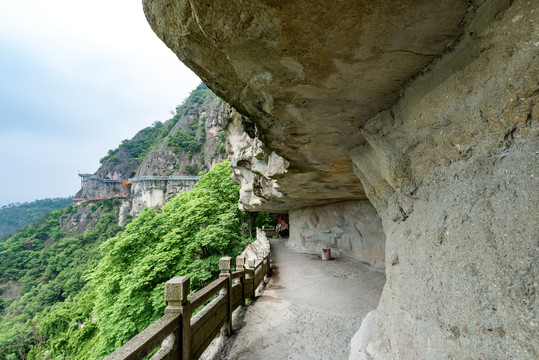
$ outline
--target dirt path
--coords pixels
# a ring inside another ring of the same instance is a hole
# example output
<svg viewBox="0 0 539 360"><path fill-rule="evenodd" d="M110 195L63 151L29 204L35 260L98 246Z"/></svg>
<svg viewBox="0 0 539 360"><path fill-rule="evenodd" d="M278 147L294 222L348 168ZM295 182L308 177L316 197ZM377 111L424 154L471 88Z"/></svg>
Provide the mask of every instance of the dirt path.
<svg viewBox="0 0 539 360"><path fill-rule="evenodd" d="M272 239L271 243L274 268L273 275L262 295L251 304L236 311L233 322L235 334L223 342L220 349L212 359L246 360L317 359L347 359L350 351L349 346L352 336L358 329L364 316L377 305L385 279L384 274L351 258L345 257L338 257L330 261L321 261L319 255L300 253L285 247L286 239Z"/></svg>

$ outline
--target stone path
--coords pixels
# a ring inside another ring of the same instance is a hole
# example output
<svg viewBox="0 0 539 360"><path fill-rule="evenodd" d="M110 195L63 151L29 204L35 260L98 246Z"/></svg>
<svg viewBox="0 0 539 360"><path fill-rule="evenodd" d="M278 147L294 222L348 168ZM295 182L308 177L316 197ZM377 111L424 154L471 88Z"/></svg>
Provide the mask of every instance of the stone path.
<svg viewBox="0 0 539 360"><path fill-rule="evenodd" d="M235 334L227 339L222 340L218 350L214 352L213 359L245 360L318 359L348 359L350 341L368 312L376 308L385 280L384 274L356 260L346 257L337 257L330 261L321 261L320 255L300 253L285 247L286 239L271 239L272 259L274 266L273 276L263 292L253 303L237 310L234 315L233 323Z"/></svg>

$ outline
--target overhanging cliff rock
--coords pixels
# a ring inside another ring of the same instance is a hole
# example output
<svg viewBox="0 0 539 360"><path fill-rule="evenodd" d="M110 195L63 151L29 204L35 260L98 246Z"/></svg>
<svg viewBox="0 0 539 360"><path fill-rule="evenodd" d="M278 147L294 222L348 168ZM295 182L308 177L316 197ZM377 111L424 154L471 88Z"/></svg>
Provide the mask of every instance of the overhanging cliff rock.
<svg viewBox="0 0 539 360"><path fill-rule="evenodd" d="M408 359L441 358L499 358L511 353L524 360L539 357L537 309L539 186L538 136L539 10L533 1L322 1L223 1L143 0L145 13L154 31L204 82L238 111L229 115L227 150L236 167L235 175L242 184L241 206L248 210L288 211L296 228L296 245L310 240L304 234L316 234L318 243L338 243L343 231L356 221L346 216L353 209L374 207L380 218L367 225L382 223L387 281L377 312L377 333L366 349L375 358ZM376 254L362 261L381 262L379 243L359 255ZM358 234L358 243L348 246L352 254L363 241ZM319 214L331 214L324 222L318 221ZM359 213L355 217L373 218Z"/></svg>
<svg viewBox="0 0 539 360"><path fill-rule="evenodd" d="M261 142L291 163L287 173L278 179L284 196L275 205L287 200L286 209L351 199L365 199L365 193L353 172L348 152L357 146L363 136L359 129L371 116L395 103L403 87L416 74L457 40L462 31L461 25L467 13L468 1L407 1L398 6L392 1L360 1L352 0L336 2L318 1L208 1L148 0L143 2L150 25L162 40L219 95L255 123ZM253 209L275 209L270 198L267 206L255 205Z"/></svg>

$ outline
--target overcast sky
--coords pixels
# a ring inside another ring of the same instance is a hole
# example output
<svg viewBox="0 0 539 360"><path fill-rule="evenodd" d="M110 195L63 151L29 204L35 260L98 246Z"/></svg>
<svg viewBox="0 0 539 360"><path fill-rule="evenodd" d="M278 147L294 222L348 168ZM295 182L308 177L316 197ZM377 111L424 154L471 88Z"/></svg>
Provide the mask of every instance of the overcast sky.
<svg viewBox="0 0 539 360"><path fill-rule="evenodd" d="M73 195L81 187L77 172L96 172L100 160L109 149L117 147L123 139L130 138L139 130L158 120L165 121L171 117L170 112L201 82L155 35L146 21L140 0L26 0L22 1L0 0L0 206L8 203L30 201L38 199Z"/></svg>

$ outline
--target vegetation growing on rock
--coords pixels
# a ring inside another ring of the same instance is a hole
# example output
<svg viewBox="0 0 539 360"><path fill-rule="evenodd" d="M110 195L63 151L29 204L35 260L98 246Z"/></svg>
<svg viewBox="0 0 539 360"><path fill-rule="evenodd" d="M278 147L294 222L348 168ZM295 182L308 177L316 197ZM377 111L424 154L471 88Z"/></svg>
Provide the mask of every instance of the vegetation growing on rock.
<svg viewBox="0 0 539 360"><path fill-rule="evenodd" d="M121 143L119 147L113 150L109 150L107 155L99 160L101 164L105 163L106 161L117 162L121 161L118 155L122 150L126 151L129 157L140 163L142 160L148 153L152 146L159 138L160 133L164 126L162 122L157 121L152 125L141 130L130 140L125 139Z"/></svg>
<svg viewBox="0 0 539 360"><path fill-rule="evenodd" d="M0 360L26 358L26 353L42 339L37 330L46 314L57 304L70 299L77 295L87 282L83 275L97 264L100 257L99 244L119 231L115 207L110 203L99 206L95 213L96 221L88 226L68 233L65 226L60 225L65 220L72 221L80 211L84 211L84 207L76 207L70 206L53 212L39 224L31 225L17 232L0 244L0 340Z"/></svg>

